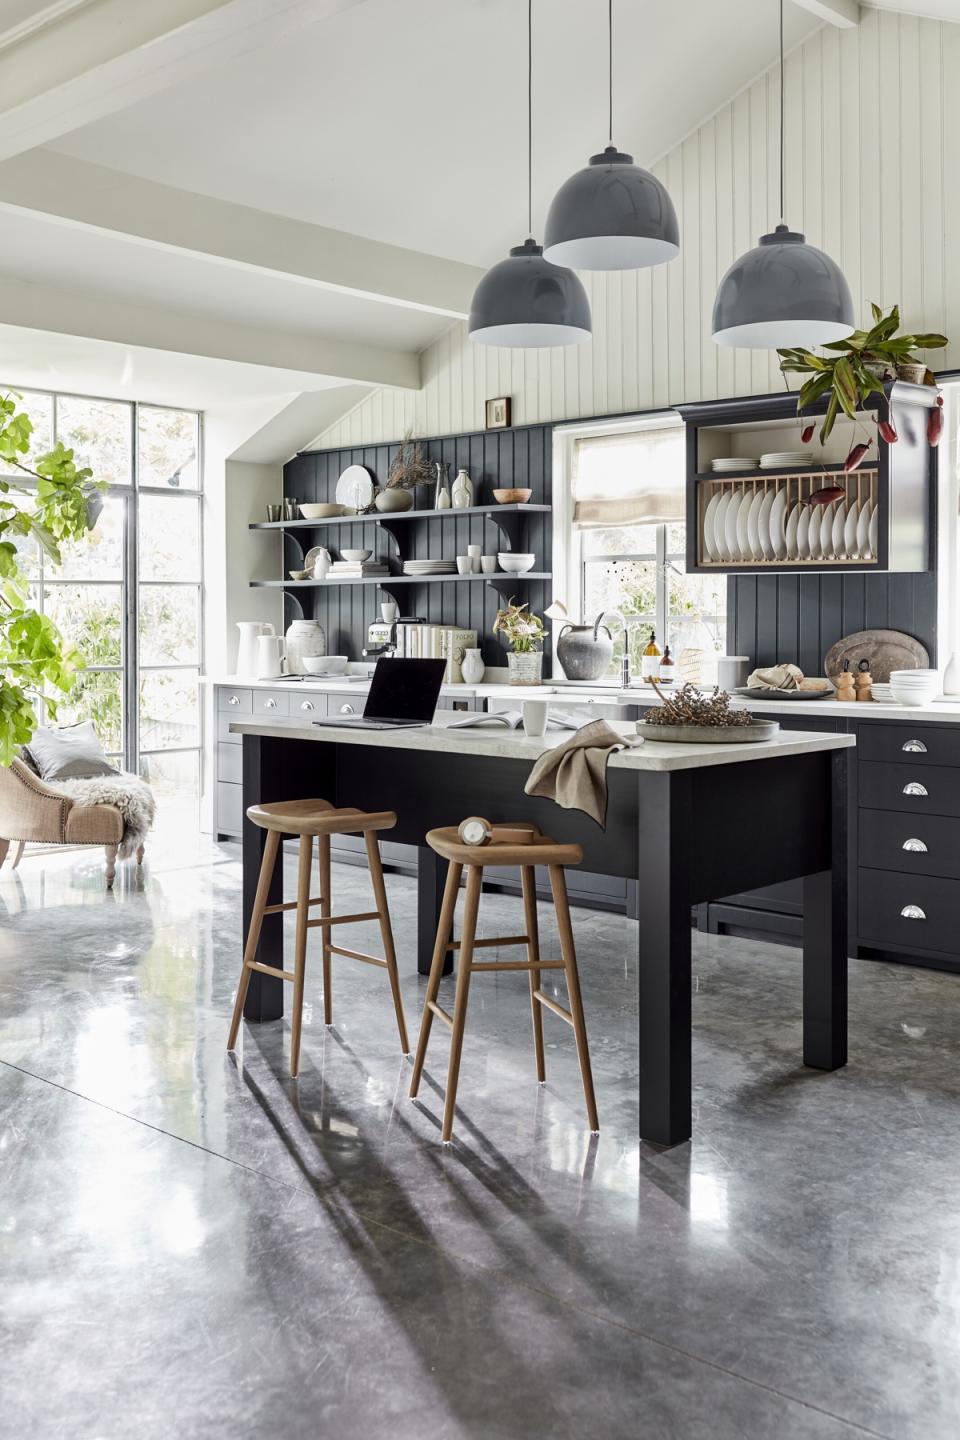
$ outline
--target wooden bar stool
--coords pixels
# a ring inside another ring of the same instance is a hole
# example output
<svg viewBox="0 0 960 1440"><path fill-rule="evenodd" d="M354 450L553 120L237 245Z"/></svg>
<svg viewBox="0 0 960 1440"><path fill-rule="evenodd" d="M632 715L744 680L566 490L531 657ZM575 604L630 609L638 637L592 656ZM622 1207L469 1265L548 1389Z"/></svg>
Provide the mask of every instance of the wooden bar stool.
<svg viewBox="0 0 960 1440"><path fill-rule="evenodd" d="M542 1014L544 1006L569 1023L574 1030L589 1123L595 1133L599 1128L577 965L563 866L582 863L582 848L576 844L556 844L530 825L489 826L490 843L472 845L461 840L461 828L440 828L427 833L426 842L449 863L409 1096L418 1093L433 1017L438 1016L452 1031L442 1131L443 1143L451 1142L470 979L475 971L527 970L529 977L534 1043L538 1081L546 1079ZM520 868L525 916L524 935L475 939L483 870L487 866ZM558 925L562 960L545 960L540 957L534 867L538 865L547 866ZM452 1017L437 1002L445 954L452 949L460 953ZM540 989L540 971L548 969L564 969L570 1006L569 1011ZM473 959L476 948L525 944L527 960L478 962ZM461 876L465 867L468 874L461 940L450 940Z"/></svg>
<svg viewBox="0 0 960 1440"><path fill-rule="evenodd" d="M332 1024L332 955L340 955L388 970L403 1054L410 1053L377 835L378 831L392 828L396 823L395 812L366 813L354 808L334 808L329 802L318 799L254 805L246 811L249 821L267 831L266 841L227 1046L231 1051L235 1046L251 974L255 971L294 983L290 1068L291 1077L298 1076L307 936L308 928L323 928L322 957L325 1025ZM371 912L335 916L331 914L331 876L330 839L331 835L363 833L377 909ZM297 911L294 971L282 971L255 961L264 916L293 909ZM266 899L283 834L299 836L298 900L267 906ZM331 926L379 919L384 955L383 959L331 944ZM319 897L309 897L313 838L318 838ZM309 919L309 906L320 905L320 918Z"/></svg>

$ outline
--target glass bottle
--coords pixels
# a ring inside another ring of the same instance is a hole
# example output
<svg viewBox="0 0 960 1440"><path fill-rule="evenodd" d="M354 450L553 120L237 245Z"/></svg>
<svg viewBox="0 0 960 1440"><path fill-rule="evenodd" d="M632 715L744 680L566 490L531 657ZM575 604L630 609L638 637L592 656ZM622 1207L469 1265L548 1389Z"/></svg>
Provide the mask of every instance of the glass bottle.
<svg viewBox="0 0 960 1440"><path fill-rule="evenodd" d="M665 685L672 685L674 681L675 669L675 664L669 645L665 645L663 655L659 665L659 683Z"/></svg>
<svg viewBox="0 0 960 1440"><path fill-rule="evenodd" d="M661 651L656 644L655 633L651 627L648 644L642 653L641 662L641 679L646 683L651 683L659 678L659 672L661 657Z"/></svg>
<svg viewBox="0 0 960 1440"><path fill-rule="evenodd" d="M435 461L437 475L434 508L440 510L451 508L451 498L449 484L449 463L444 461Z"/></svg>

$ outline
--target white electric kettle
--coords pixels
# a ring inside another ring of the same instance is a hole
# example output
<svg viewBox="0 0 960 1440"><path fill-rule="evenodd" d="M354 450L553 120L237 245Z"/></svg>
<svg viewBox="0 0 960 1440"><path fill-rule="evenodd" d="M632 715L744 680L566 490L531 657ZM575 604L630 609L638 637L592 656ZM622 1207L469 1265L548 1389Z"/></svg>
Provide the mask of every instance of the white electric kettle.
<svg viewBox="0 0 960 1440"><path fill-rule="evenodd" d="M286 643L283 637L273 634L260 636L257 641L258 658L257 663L257 678L263 679L282 676L282 662L286 654Z"/></svg>
<svg viewBox="0 0 960 1440"><path fill-rule="evenodd" d="M258 641L260 637L266 637L275 635L274 627L270 622L258 621L235 622L240 633L236 671L237 678L257 679L259 673L258 666L259 662Z"/></svg>

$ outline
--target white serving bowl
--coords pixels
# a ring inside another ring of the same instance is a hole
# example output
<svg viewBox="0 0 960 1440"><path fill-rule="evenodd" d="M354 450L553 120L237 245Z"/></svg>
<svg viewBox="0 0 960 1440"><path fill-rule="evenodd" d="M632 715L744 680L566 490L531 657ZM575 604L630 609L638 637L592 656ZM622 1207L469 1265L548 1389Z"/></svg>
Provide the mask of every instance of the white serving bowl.
<svg viewBox="0 0 960 1440"><path fill-rule="evenodd" d="M329 656L301 657L304 668L309 674L342 674L346 672L349 657L345 656Z"/></svg>
<svg viewBox="0 0 960 1440"><path fill-rule="evenodd" d="M498 561L502 569L507 573L522 574L531 570L535 563L535 555L512 552L498 552Z"/></svg>
<svg viewBox="0 0 960 1440"><path fill-rule="evenodd" d="M904 706L920 707L930 703L935 697L937 693L937 687L933 686L925 690L918 687L904 687L893 683L891 692L894 699Z"/></svg>
<svg viewBox="0 0 960 1440"><path fill-rule="evenodd" d="M300 505L300 513L303 519L317 519L334 518L342 516L344 508L341 504L329 503L306 503Z"/></svg>
<svg viewBox="0 0 960 1440"><path fill-rule="evenodd" d="M343 549L340 553L343 560L350 562L363 562L370 558L373 553L371 549Z"/></svg>

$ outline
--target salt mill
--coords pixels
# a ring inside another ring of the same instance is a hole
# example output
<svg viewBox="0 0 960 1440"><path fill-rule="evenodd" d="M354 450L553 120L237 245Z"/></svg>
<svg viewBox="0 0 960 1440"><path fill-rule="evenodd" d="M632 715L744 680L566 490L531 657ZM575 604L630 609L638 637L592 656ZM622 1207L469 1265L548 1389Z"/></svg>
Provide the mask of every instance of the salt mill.
<svg viewBox="0 0 960 1440"><path fill-rule="evenodd" d="M854 677L849 668L849 660L844 660L841 674L837 677L835 697L837 701L850 703L855 702L857 698L854 686Z"/></svg>

